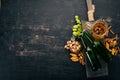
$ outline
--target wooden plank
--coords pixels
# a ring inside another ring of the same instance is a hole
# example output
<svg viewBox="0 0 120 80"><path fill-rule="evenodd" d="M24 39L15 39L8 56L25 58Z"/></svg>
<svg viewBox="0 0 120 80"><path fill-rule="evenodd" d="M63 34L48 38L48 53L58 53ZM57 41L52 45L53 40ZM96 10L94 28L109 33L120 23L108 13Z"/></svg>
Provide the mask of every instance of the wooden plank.
<svg viewBox="0 0 120 80"><path fill-rule="evenodd" d="M92 3L92 0L86 0L88 11L88 21L94 21L94 17L95 7Z"/></svg>
<svg viewBox="0 0 120 80"><path fill-rule="evenodd" d="M88 11L92 9L92 1L90 0L86 0Z"/></svg>

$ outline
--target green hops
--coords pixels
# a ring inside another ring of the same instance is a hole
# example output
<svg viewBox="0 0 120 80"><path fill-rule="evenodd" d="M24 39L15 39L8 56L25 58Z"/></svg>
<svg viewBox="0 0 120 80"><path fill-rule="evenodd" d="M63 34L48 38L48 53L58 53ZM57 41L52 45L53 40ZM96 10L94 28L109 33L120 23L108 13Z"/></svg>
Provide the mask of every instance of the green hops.
<svg viewBox="0 0 120 80"><path fill-rule="evenodd" d="M73 36L78 37L79 37L81 32L82 32L82 30L79 25L74 25L73 28Z"/></svg>
<svg viewBox="0 0 120 80"><path fill-rule="evenodd" d="M82 29L79 28L78 31L81 32L82 32Z"/></svg>
<svg viewBox="0 0 120 80"><path fill-rule="evenodd" d="M81 22L79 18L80 17L76 15L75 18L75 20L77 24L81 24Z"/></svg>
<svg viewBox="0 0 120 80"><path fill-rule="evenodd" d="M78 36L77 32L73 32L73 34L74 36Z"/></svg>
<svg viewBox="0 0 120 80"><path fill-rule="evenodd" d="M73 27L73 32L76 32L78 30L74 28Z"/></svg>
<svg viewBox="0 0 120 80"><path fill-rule="evenodd" d="M81 23L79 19L76 19L76 23L78 24L82 24Z"/></svg>
<svg viewBox="0 0 120 80"><path fill-rule="evenodd" d="M79 15L78 17L76 14L75 19L79 19Z"/></svg>
<svg viewBox="0 0 120 80"><path fill-rule="evenodd" d="M73 36L78 37L81 35L82 31L82 27L81 22L79 18L79 16L75 16L75 19L76 25L73 26Z"/></svg>
<svg viewBox="0 0 120 80"><path fill-rule="evenodd" d="M78 30L77 32L73 32L73 35L77 37L78 35L79 37L80 33Z"/></svg>
<svg viewBox="0 0 120 80"><path fill-rule="evenodd" d="M74 29L78 29L80 27L78 25L74 25L73 27Z"/></svg>

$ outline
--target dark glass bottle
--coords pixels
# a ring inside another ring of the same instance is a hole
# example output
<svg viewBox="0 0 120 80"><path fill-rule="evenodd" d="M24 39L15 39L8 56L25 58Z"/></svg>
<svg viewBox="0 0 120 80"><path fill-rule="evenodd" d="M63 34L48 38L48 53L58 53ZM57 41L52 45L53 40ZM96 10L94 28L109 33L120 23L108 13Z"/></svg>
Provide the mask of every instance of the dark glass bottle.
<svg viewBox="0 0 120 80"><path fill-rule="evenodd" d="M90 63L91 69L94 71L99 70L97 69L101 68L100 62L99 61L96 55L95 54L94 50L92 49L88 46L87 46L85 41L83 37L81 35L80 40L82 44L87 57Z"/></svg>
<svg viewBox="0 0 120 80"><path fill-rule="evenodd" d="M106 62L108 62L112 57L111 53L109 52L103 44L103 43L99 41L100 42L94 42L94 40L93 40L91 35L87 30L83 32L83 36L88 45L98 54L100 55L102 59Z"/></svg>

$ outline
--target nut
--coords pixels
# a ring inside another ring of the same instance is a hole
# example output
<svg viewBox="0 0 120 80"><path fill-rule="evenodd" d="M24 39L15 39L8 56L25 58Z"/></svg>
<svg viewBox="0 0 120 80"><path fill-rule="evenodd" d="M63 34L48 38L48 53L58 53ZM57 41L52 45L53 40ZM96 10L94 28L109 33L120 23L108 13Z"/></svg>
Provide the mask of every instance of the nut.
<svg viewBox="0 0 120 80"><path fill-rule="evenodd" d="M73 53L78 53L81 49L81 44L77 41L67 41L67 46L66 44L64 48L71 51Z"/></svg>

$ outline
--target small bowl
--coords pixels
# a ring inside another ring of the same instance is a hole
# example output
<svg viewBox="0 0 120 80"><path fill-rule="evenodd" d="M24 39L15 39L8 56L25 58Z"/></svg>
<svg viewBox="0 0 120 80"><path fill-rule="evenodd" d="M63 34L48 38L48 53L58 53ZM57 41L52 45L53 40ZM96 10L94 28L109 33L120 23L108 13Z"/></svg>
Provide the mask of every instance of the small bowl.
<svg viewBox="0 0 120 80"><path fill-rule="evenodd" d="M105 22L101 20L97 20L97 21L93 23L91 31L92 33L92 35L95 40L99 40L104 38L105 36L106 34L107 36L108 30L108 26L106 22L105 24Z"/></svg>

